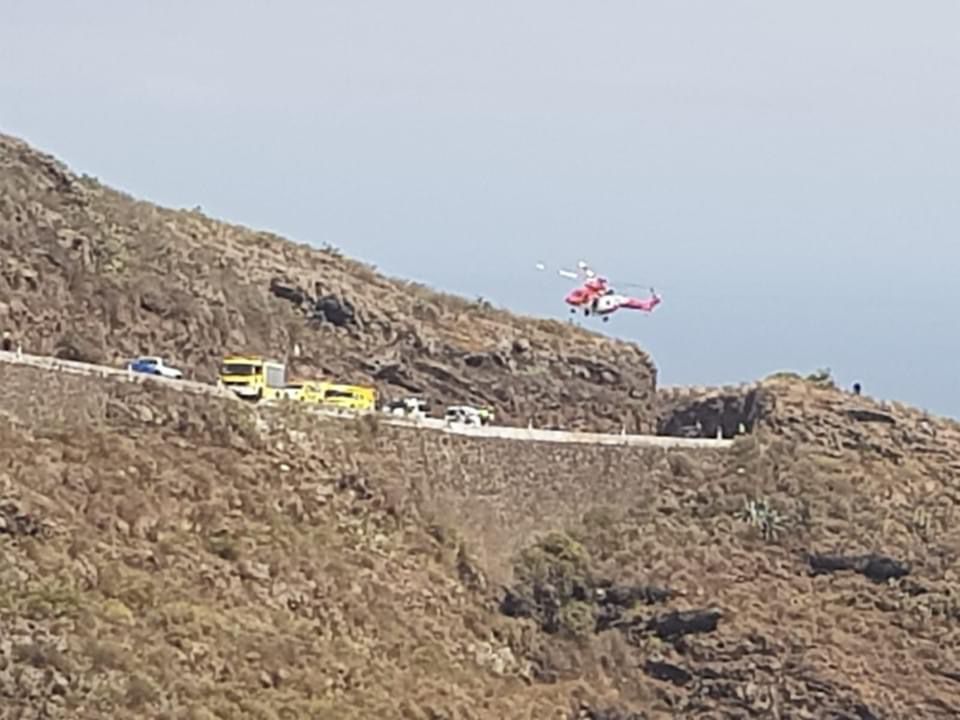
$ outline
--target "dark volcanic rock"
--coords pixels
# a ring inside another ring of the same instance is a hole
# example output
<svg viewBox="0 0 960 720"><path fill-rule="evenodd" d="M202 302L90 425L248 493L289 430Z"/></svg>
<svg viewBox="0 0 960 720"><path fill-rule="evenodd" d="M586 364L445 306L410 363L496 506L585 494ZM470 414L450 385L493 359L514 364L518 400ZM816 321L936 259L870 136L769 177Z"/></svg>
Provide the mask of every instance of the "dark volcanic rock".
<svg viewBox="0 0 960 720"><path fill-rule="evenodd" d="M680 667L671 663L648 660L644 666L644 672L648 675L656 679L666 681L678 686L682 686L690 683L693 679L693 675Z"/></svg>
<svg viewBox="0 0 960 720"><path fill-rule="evenodd" d="M846 413L848 417L859 422L864 422L881 423L891 425L896 425L896 420L891 414L867 409L848 409Z"/></svg>
<svg viewBox="0 0 960 720"><path fill-rule="evenodd" d="M307 292L294 284L279 278L273 278L270 283L270 290L275 296L293 303L298 306L312 305L314 302Z"/></svg>
<svg viewBox="0 0 960 720"><path fill-rule="evenodd" d="M896 579L907 576L910 571L908 567L892 558L876 554L854 556L811 554L807 558L812 574L823 574L841 571L854 571L863 575L875 582L885 582L890 579Z"/></svg>
<svg viewBox="0 0 960 720"><path fill-rule="evenodd" d="M0 505L0 533L15 536L36 536L42 534L43 526L33 515L22 512L14 502L6 502Z"/></svg>
<svg viewBox="0 0 960 720"><path fill-rule="evenodd" d="M570 715L570 720L646 720L647 716L643 714L632 711L624 710L616 708L597 708L590 705L581 703L579 707Z"/></svg>
<svg viewBox="0 0 960 720"><path fill-rule="evenodd" d="M677 611L651 619L648 624L648 628L654 632L660 638L666 640L673 640L688 634L708 633L715 631L722 616L719 610L692 610L688 611Z"/></svg>
<svg viewBox="0 0 960 720"><path fill-rule="evenodd" d="M687 395L680 393L675 397L665 392L659 398L659 414L657 434L671 436L713 438L719 435L725 438L731 438L742 432L750 433L761 419L766 398L759 389L729 391L717 390L700 395Z"/></svg>
<svg viewBox="0 0 960 720"><path fill-rule="evenodd" d="M355 306L350 302L334 295L326 295L316 300L311 313L312 318L326 321L338 327L344 327L355 324L357 320Z"/></svg>

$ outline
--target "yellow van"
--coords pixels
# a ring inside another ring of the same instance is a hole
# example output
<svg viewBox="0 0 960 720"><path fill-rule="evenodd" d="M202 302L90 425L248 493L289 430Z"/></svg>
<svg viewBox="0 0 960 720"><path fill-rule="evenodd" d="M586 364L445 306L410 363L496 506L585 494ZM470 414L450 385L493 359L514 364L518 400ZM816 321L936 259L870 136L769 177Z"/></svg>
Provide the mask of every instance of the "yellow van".
<svg viewBox="0 0 960 720"><path fill-rule="evenodd" d="M376 392L374 388L352 385L329 383L323 383L321 388L322 394L321 405L363 411L376 409Z"/></svg>
<svg viewBox="0 0 960 720"><path fill-rule="evenodd" d="M327 383L315 380L306 380L301 383L298 395L298 399L303 402L320 404L323 400L324 393L324 389Z"/></svg>
<svg viewBox="0 0 960 720"><path fill-rule="evenodd" d="M282 363L259 356L230 355L223 358L218 380L218 385L232 391L241 398L257 400L280 398L286 396L286 366Z"/></svg>
<svg viewBox="0 0 960 720"><path fill-rule="evenodd" d="M285 388L285 397L291 400L302 401L308 381L307 381L297 379L288 381Z"/></svg>

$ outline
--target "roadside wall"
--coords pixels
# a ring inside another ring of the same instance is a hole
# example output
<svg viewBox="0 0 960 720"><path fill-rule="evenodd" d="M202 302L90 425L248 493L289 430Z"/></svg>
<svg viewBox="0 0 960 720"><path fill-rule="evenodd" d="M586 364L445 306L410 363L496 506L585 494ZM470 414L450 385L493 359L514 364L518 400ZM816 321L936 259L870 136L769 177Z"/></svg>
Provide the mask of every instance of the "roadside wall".
<svg viewBox="0 0 960 720"><path fill-rule="evenodd" d="M70 361L44 356L34 356L0 351L0 371L9 371L14 385L23 384L23 392L11 391L20 401L20 413L49 412L48 422L58 418L72 422L104 415L106 408L99 406L95 409L86 395L90 382L106 382L114 395L129 398L138 396L135 388L145 388L151 393L165 393L172 399L176 394L218 399L224 402L238 402L230 392L209 384L189 381L174 380L134 373L121 369ZM727 447L730 441L711 439L563 431L497 426L480 427L450 424L441 419L425 419L413 421L388 416L380 420L386 424L478 437L523 441L664 447L715 448ZM312 412L343 418L345 413L313 407ZM63 407L56 397L73 392L69 406ZM30 372L18 373L16 367Z"/></svg>
<svg viewBox="0 0 960 720"><path fill-rule="evenodd" d="M678 460L682 467L716 468L722 464L727 451L722 448L675 449L657 446L640 447L537 440L528 430L512 429L529 435L525 441L496 436L496 428L475 428L459 433L405 427L379 415L366 418L335 418L298 408L292 412L280 407L254 408L235 399L200 396L174 390L169 384L146 378L145 382L126 383L121 376L104 378L46 371L37 367L0 363L0 380L5 390L3 413L41 433L71 432L81 427L101 427L108 431L157 432L179 436L200 450L212 446L231 446L274 456L276 464L303 465L312 478L335 486L343 481L343 468L352 468L362 484L393 496L397 505L428 515L428 521L458 530L474 547L482 548L490 567L495 567L537 533L552 530L576 520L592 507L658 506L670 499L651 484L652 477L670 477ZM272 484L277 478L264 476L261 481Z"/></svg>

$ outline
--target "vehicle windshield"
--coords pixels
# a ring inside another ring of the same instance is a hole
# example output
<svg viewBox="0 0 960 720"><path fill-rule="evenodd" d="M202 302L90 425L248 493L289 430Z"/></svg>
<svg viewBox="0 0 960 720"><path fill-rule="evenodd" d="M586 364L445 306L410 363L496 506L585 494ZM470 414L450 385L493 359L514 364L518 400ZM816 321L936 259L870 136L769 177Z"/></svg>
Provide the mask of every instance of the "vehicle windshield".
<svg viewBox="0 0 960 720"><path fill-rule="evenodd" d="M330 389L325 392L324 397L327 398L354 398L354 393L350 391L333 389Z"/></svg>
<svg viewBox="0 0 960 720"><path fill-rule="evenodd" d="M255 374L260 371L260 366L247 363L229 363L223 365L221 368L221 375L231 375L250 376Z"/></svg>

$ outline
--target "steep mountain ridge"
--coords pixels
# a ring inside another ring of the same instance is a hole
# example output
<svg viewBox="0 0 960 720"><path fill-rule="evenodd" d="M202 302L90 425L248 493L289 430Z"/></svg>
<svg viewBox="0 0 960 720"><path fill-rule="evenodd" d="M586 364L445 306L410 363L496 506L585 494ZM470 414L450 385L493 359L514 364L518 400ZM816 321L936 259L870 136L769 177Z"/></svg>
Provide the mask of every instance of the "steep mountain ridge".
<svg viewBox="0 0 960 720"><path fill-rule="evenodd" d="M367 265L344 258L334 249L321 250L208 218L199 212L163 209L111 189L86 176L77 176L58 160L13 137L0 135L0 326L15 332L29 351L117 364L140 353L164 354L199 380L213 381L223 353L251 352L288 360L292 375L375 384L385 397L411 392L426 395L436 403L471 402L493 406L505 423L572 429L653 432L656 370L649 355L633 344L617 341L559 322L526 318L383 276Z"/></svg>

